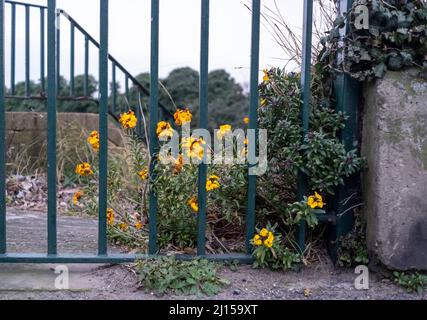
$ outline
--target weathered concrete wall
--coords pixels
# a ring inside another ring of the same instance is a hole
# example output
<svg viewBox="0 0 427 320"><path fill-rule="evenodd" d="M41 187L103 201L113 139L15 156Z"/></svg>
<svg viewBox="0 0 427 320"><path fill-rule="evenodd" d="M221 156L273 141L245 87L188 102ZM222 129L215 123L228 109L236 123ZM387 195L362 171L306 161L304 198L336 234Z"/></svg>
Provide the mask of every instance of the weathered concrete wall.
<svg viewBox="0 0 427 320"><path fill-rule="evenodd" d="M404 72L388 72L385 78L368 87L366 91L362 154L367 158L369 168L363 177L363 188L365 203L364 213L367 220L367 229L368 247L386 266L396 269L422 269L427 270L427 139L427 81L419 77L419 70L412 69Z"/></svg>
<svg viewBox="0 0 427 320"><path fill-rule="evenodd" d="M36 161L44 161L46 157L47 133L47 113L15 112L8 112L6 115L6 122L8 157L8 161L17 161L17 158L22 156L32 158ZM85 143L86 135L94 130L98 130L99 124L99 116L95 114L67 113L59 113L57 116L57 126L58 144L64 139L68 140L72 143ZM112 121L109 122L109 144L112 149L123 146L124 142L122 132L118 126Z"/></svg>

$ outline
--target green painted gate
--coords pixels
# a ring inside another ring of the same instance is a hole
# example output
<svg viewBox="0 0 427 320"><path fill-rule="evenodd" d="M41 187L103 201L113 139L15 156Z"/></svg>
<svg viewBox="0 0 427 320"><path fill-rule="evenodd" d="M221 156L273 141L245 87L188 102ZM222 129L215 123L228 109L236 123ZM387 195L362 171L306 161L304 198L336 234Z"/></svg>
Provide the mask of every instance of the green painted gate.
<svg viewBox="0 0 427 320"><path fill-rule="evenodd" d="M150 143L149 147L151 156L155 155L159 149L156 131L158 120L162 118L169 118L173 115L159 102L159 0L151 0L151 53L150 92L141 84L113 57L109 53L108 37L109 33L109 0L100 0L100 39L99 43L91 36L69 15L64 11L56 8L56 0L47 0L47 6L35 5L21 2L0 0L0 263L120 263L155 257L158 251L157 240L157 196L151 191L149 203L149 255L121 254L109 254L107 250L107 201L108 115L116 117L121 111L117 104L116 73L120 72L124 74L126 95L129 99L129 82L142 94L150 97ZM57 221L56 130L57 102L63 100L88 100L99 105L100 150L99 155L99 201L98 254L77 255L61 254L57 249ZM48 249L45 254L25 253L8 253L6 237L6 174L5 154L6 150L5 135L5 104L7 99L31 99L46 101L48 117L48 208L47 221ZM249 175L248 180L247 212L246 217L246 244L247 250L246 254L206 255L205 245L206 229L206 192L207 166L201 163L199 170L198 189L199 212L198 221L197 256L201 256L214 260L238 260L242 262L251 262L251 243L255 229L256 191L256 175ZM259 63L261 0L252 0L252 16L249 129L257 129L257 111L259 103L258 85L259 81ZM303 93L302 122L305 135L309 129L313 0L304 0L303 47L302 81ZM208 68L209 46L209 0L200 0L202 6L201 21L200 76L200 119L199 128L207 128L208 118ZM350 150L356 141L358 96L356 89L347 90L355 86L346 75L337 81L339 108L351 116L342 138ZM23 7L25 11L25 96L17 96L15 91L16 23L17 7ZM33 96L30 87L30 12L38 11L40 19L40 94ZM60 51L61 31L55 27L59 17L65 18L71 25L70 64L70 91L68 96L60 96ZM339 199L344 199L351 190L342 188L334 211L330 211L321 221L329 224L331 229L329 241L330 252L335 252L337 238L349 230L352 224L352 218L341 219L337 212L345 211ZM75 68L75 32L79 32L83 35L85 43L84 68L84 96L76 96L74 80ZM91 46L99 51L99 100L88 96L89 52ZM10 62L5 60L5 6L10 6L11 20ZM304 175L300 174L298 181L298 193L301 198L307 193L307 184ZM298 233L298 242L301 250L304 250L305 236L305 223L301 223ZM6 68L10 68L10 89L6 90L5 75ZM351 0L341 0L341 10L345 11L352 2ZM111 102L109 100L110 92L108 80L110 72L112 77ZM184 255L177 258L190 259L194 257ZM152 163L150 170L153 175L155 163ZM142 114L136 114L140 120ZM354 187L354 182L348 182Z"/></svg>

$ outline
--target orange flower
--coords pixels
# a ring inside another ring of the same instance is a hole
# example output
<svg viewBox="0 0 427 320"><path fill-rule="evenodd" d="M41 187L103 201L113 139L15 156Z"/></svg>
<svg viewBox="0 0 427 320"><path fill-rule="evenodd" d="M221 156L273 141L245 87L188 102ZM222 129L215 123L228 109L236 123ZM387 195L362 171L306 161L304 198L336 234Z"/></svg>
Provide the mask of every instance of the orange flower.
<svg viewBox="0 0 427 320"><path fill-rule="evenodd" d="M135 229L137 230L141 230L143 226L142 222L139 221L135 223Z"/></svg>
<svg viewBox="0 0 427 320"><path fill-rule="evenodd" d="M89 136L87 140L89 144L90 144L95 151L98 151L100 147L100 137L98 132L97 131L93 131L90 136Z"/></svg>
<svg viewBox="0 0 427 320"><path fill-rule="evenodd" d="M244 117L243 121L246 125L249 124L250 120L249 117Z"/></svg>
<svg viewBox="0 0 427 320"><path fill-rule="evenodd" d="M83 194L81 191L78 191L74 194L73 199L73 204L76 205L78 204L78 202L81 198Z"/></svg>
<svg viewBox="0 0 427 320"><path fill-rule="evenodd" d="M89 163L83 162L85 163L80 164L76 167L75 172L81 176L86 177L93 174L94 173Z"/></svg>
<svg viewBox="0 0 427 320"><path fill-rule="evenodd" d="M195 197L191 198L188 202L188 204L193 211L193 212L198 213L199 210L198 205L198 201L197 197Z"/></svg>
<svg viewBox="0 0 427 320"><path fill-rule="evenodd" d="M158 123L156 132L158 136L158 138L162 140L166 140L173 137L173 130L171 126L168 122L162 121Z"/></svg>
<svg viewBox="0 0 427 320"><path fill-rule="evenodd" d="M190 159L191 158L195 158L199 160L202 160L204 156L204 152L205 150L204 145L206 144L202 138L198 139L192 138L194 137L188 137L190 138L185 138L183 141L183 148Z"/></svg>
<svg viewBox="0 0 427 320"><path fill-rule="evenodd" d="M141 180L144 181L148 178L148 173L149 175L148 169L144 169L142 170L138 173L138 174Z"/></svg>
<svg viewBox="0 0 427 320"><path fill-rule="evenodd" d="M128 230L129 226L129 225L124 222L121 222L119 225L119 229L125 232L126 231Z"/></svg>
<svg viewBox="0 0 427 320"><path fill-rule="evenodd" d="M109 208L107 210L107 221L108 225L112 226L113 224L114 226L114 213L113 209Z"/></svg>
<svg viewBox="0 0 427 320"><path fill-rule="evenodd" d="M192 121L192 115L188 108L184 110L181 109L177 110L175 114L174 115L175 123L180 127Z"/></svg>
<svg viewBox="0 0 427 320"><path fill-rule="evenodd" d="M180 154L177 160L175 160L174 168L173 169L173 173L174 175L178 175L182 170L184 165L184 162L182 154Z"/></svg>
<svg viewBox="0 0 427 320"><path fill-rule="evenodd" d="M122 114L121 115L119 122L122 124L123 128L128 129L132 129L136 127L137 123L137 119L134 112L133 111L129 111L129 112Z"/></svg>

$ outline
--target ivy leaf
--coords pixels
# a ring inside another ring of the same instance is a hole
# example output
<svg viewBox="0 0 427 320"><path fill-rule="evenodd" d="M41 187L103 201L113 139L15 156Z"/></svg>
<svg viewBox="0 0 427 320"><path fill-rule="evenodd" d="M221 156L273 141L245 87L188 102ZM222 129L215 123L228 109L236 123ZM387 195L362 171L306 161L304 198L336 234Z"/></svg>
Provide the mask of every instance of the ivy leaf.
<svg viewBox="0 0 427 320"><path fill-rule="evenodd" d="M387 68L385 64L384 63L380 63L379 65L375 67L374 73L376 78L382 78L387 70Z"/></svg>

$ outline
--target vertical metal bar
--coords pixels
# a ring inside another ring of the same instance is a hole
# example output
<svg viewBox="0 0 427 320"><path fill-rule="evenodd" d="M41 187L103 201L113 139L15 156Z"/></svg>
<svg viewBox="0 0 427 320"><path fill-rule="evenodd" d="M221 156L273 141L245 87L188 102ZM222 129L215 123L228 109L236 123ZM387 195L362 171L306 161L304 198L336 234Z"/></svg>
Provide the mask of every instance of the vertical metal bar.
<svg viewBox="0 0 427 320"><path fill-rule="evenodd" d="M40 63L40 77L41 91L45 93L45 13L44 8L41 8L40 11Z"/></svg>
<svg viewBox="0 0 427 320"><path fill-rule="evenodd" d="M209 0L202 0L201 11L201 37L200 60L200 80L199 89L200 121L199 125L201 129L208 129L208 84L209 62L209 13L210 5ZM198 204L199 208L198 219L198 227L197 254L201 256L205 255L206 251L206 211L207 193L206 189L207 173L207 167L206 163L199 164L198 187Z"/></svg>
<svg viewBox="0 0 427 320"><path fill-rule="evenodd" d="M310 102L311 98L311 67L312 45L312 30L313 8L313 0L304 0L303 34L302 49L303 56L302 57L301 83L302 89L302 96L303 104L301 114L303 140L307 136L309 129ZM307 179L304 173L300 172L299 171L297 185L298 183L298 199L302 201L308 190L307 183ZM302 221L298 227L297 242L301 253L305 250L305 244L306 222Z"/></svg>
<svg viewBox="0 0 427 320"><path fill-rule="evenodd" d="M259 104L259 94L258 90L259 78L259 58L260 36L260 27L261 5L260 0L252 0L252 26L251 61L250 93L250 102L249 119L250 117L249 129L257 131L258 127L257 111ZM248 201L246 221L246 245L248 254L252 254L252 247L249 241L253 238L255 229L255 218L256 196L256 176L249 173L248 178Z"/></svg>
<svg viewBox="0 0 427 320"><path fill-rule="evenodd" d="M5 156L5 119L6 115L5 110L5 41L4 32L5 4L4 0L0 0L0 254L5 254L7 245L6 242L6 199L5 195L6 189L5 184L6 178L5 165L6 161Z"/></svg>
<svg viewBox="0 0 427 320"><path fill-rule="evenodd" d="M31 94L30 89L30 8L27 4L25 7L25 94L28 98Z"/></svg>
<svg viewBox="0 0 427 320"><path fill-rule="evenodd" d="M15 95L15 89L16 61L15 63L16 57L16 5L12 3L11 8L11 80L10 78L11 84L11 96Z"/></svg>
<svg viewBox="0 0 427 320"><path fill-rule="evenodd" d="M345 113L348 117L345 121L345 127L340 133L340 138L348 152L359 145L359 112L361 103L362 105L363 88L361 83L347 74L338 74L335 80L335 88L336 110ZM336 225L328 227L328 251L333 261L337 261L337 251L339 247L341 237L346 235L354 227L354 210L350 209L357 204L358 198L350 196L360 192L360 180L356 177L352 176L344 179L344 186L338 187L334 201L333 208L336 213ZM339 4L339 13L342 14L351 10L353 0L341 0ZM340 36L344 37L350 30L348 22L345 27L340 30ZM344 57L342 52L339 52L336 58L339 64ZM332 207L328 206L329 210ZM348 212L345 214L341 213Z"/></svg>
<svg viewBox="0 0 427 320"><path fill-rule="evenodd" d="M61 49L61 40L60 21L60 14L58 10L57 15L57 24L56 29L57 27L56 34L56 38L57 36L56 43L56 49L57 51L56 56L57 62L56 60L57 65L56 69L57 77L57 94L60 94L61 90L61 60L60 62L61 55L60 57Z"/></svg>
<svg viewBox="0 0 427 320"><path fill-rule="evenodd" d="M100 0L100 38L99 61L99 77L100 99L99 123L100 137L99 168L99 220L98 243L98 255L107 255L107 221L106 217L107 209L107 197L108 153L108 44L109 25L108 27L109 4L109 0Z"/></svg>
<svg viewBox="0 0 427 320"><path fill-rule="evenodd" d="M75 27L73 23L71 23L70 36L70 96L72 97L74 96L75 86Z"/></svg>
<svg viewBox="0 0 427 320"><path fill-rule="evenodd" d="M158 119L159 87L158 80L159 82L159 0L151 0L151 65L150 86L151 90L150 99L150 152L152 160L150 168L150 179L155 179L154 172L156 155L159 149L156 131ZM156 254L158 249L157 248L157 197L153 190L150 187L149 214L149 254Z"/></svg>
<svg viewBox="0 0 427 320"><path fill-rule="evenodd" d="M128 103L130 103L129 85L129 78L126 74L125 79L125 96L127 100ZM127 107L128 108L129 108L128 104Z"/></svg>
<svg viewBox="0 0 427 320"><path fill-rule="evenodd" d="M136 109L137 123L136 131L138 136L141 137L142 131L142 122L143 122L142 118L141 109L138 101ZM140 94L139 91L138 92L137 90L138 94ZM139 96L137 98L139 101Z"/></svg>
<svg viewBox="0 0 427 320"><path fill-rule="evenodd" d="M85 36L85 43L84 68L84 96L87 97L88 97L89 93L89 40L87 36Z"/></svg>
<svg viewBox="0 0 427 320"><path fill-rule="evenodd" d="M56 81L56 18L56 0L48 0L48 47L47 51L48 57L48 97L47 101L48 117L48 202L48 255L57 255L57 221L56 217L57 207L56 193L57 189L56 183L57 181L56 160L56 98L57 94Z"/></svg>
<svg viewBox="0 0 427 320"><path fill-rule="evenodd" d="M113 114L116 112L117 100L117 96L116 77L116 65L113 61L112 66L112 112Z"/></svg>

